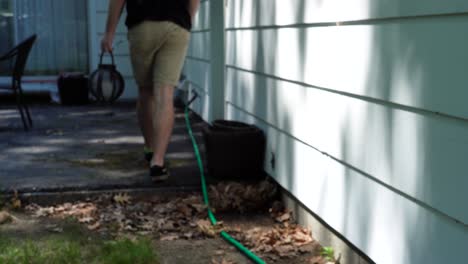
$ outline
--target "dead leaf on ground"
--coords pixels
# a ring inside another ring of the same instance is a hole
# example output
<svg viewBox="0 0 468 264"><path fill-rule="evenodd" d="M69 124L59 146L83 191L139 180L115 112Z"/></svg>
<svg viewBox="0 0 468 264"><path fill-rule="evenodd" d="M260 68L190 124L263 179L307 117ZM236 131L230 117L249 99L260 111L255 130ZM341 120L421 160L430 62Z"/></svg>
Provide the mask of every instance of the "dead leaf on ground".
<svg viewBox="0 0 468 264"><path fill-rule="evenodd" d="M290 252L295 252L295 248L291 245L278 245L280 246L273 247L274 251L280 256L282 257L289 256L293 253Z"/></svg>
<svg viewBox="0 0 468 264"><path fill-rule="evenodd" d="M234 227L225 226L220 222L214 227L207 218L207 211L201 196L197 194L190 194L169 198L151 198L143 201L133 200L128 193L120 193L115 195L107 194L88 199L84 202L80 201L45 207L33 204L25 206L26 212L38 217L47 217L63 219L69 217L81 222L90 230L112 234L147 235L160 237L161 241L169 241L181 239L196 239L217 236L221 231L225 230L255 252L278 258L283 257L292 257L312 251L306 247L315 248L311 245L313 240L309 231L294 224L291 212L284 211L284 207L279 203L275 203L270 211L272 219L279 223L272 227L266 227L247 229L241 229ZM221 183L210 187L211 194L218 197L212 201L222 210L229 208L235 211L244 211L256 208L267 201L266 197L270 197L274 189L269 183L254 185L248 185L237 183ZM221 250L228 251L229 247L219 248ZM219 251L215 254L220 254L224 251ZM223 259L217 259L218 263Z"/></svg>
<svg viewBox="0 0 468 264"><path fill-rule="evenodd" d="M94 221L94 218L90 217L84 217L77 220L81 223L86 223L86 224L90 223Z"/></svg>
<svg viewBox="0 0 468 264"><path fill-rule="evenodd" d="M101 224L99 221L95 223L87 226L89 230L94 231L92 230L97 230L101 225Z"/></svg>
<svg viewBox="0 0 468 264"><path fill-rule="evenodd" d="M126 204L130 203L131 197L126 193L122 194L118 194L113 197L114 202L118 203L119 204Z"/></svg>
<svg viewBox="0 0 468 264"><path fill-rule="evenodd" d="M214 264L234 264L236 263L230 260L228 260L224 258L212 258L211 263Z"/></svg>
<svg viewBox="0 0 468 264"><path fill-rule="evenodd" d="M57 233L63 233L63 231L64 231L62 227L61 227L55 226L57 227L53 227L49 229L50 232Z"/></svg>
<svg viewBox="0 0 468 264"><path fill-rule="evenodd" d="M183 237L186 239L192 239L195 235L195 233L193 232L187 232L183 234Z"/></svg>
<svg viewBox="0 0 468 264"><path fill-rule="evenodd" d="M216 232L215 230L211 224L208 220L200 220L196 222L199 229L202 233L209 237L214 237L216 236Z"/></svg>
<svg viewBox="0 0 468 264"><path fill-rule="evenodd" d="M172 241L180 239L180 236L176 234L171 234L163 236L159 239L162 241Z"/></svg>
<svg viewBox="0 0 468 264"><path fill-rule="evenodd" d="M273 253L280 257L295 257L301 254L309 253L313 250L307 247L307 244L310 248L313 239L309 230L300 227L294 224L282 224L277 226L273 229L266 229L254 228L237 235L237 238L252 248L254 252L261 253ZM285 219L290 217L284 217ZM284 213L283 215L288 213Z"/></svg>
<svg viewBox="0 0 468 264"><path fill-rule="evenodd" d="M11 205L13 210L16 210L21 209L22 205L21 199L19 197L17 189L16 191L15 189L14 194L11 200Z"/></svg>
<svg viewBox="0 0 468 264"><path fill-rule="evenodd" d="M214 255L218 256L226 254L225 253L225 251L223 250L216 250L214 253Z"/></svg>
<svg viewBox="0 0 468 264"><path fill-rule="evenodd" d="M290 212L286 212L282 214L281 214L275 218L278 222L282 223L292 220L292 213Z"/></svg>
<svg viewBox="0 0 468 264"><path fill-rule="evenodd" d="M13 221L13 217L7 212L5 211L1 211L0 214L0 225L1 225L12 222Z"/></svg>
<svg viewBox="0 0 468 264"><path fill-rule="evenodd" d="M149 222L145 222L139 225L138 227L143 230L148 231L153 231L155 226L153 225L155 224L151 221L147 221Z"/></svg>
<svg viewBox="0 0 468 264"><path fill-rule="evenodd" d="M277 185L268 180L255 184L244 184L236 182L222 182L216 185L209 185L209 195L212 208L218 212L229 211L236 211L241 212L254 211L265 206L272 201L277 193Z"/></svg>

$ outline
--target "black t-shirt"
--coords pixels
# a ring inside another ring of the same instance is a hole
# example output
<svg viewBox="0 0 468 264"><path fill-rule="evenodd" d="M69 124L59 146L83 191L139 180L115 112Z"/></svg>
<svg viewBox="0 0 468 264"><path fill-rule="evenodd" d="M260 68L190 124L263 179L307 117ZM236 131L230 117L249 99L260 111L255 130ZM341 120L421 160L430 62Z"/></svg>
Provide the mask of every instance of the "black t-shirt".
<svg viewBox="0 0 468 264"><path fill-rule="evenodd" d="M127 14L126 24L128 28L130 28L146 20L159 21L170 21L175 23L190 31L191 29L191 17L189 11L189 0L126 0Z"/></svg>

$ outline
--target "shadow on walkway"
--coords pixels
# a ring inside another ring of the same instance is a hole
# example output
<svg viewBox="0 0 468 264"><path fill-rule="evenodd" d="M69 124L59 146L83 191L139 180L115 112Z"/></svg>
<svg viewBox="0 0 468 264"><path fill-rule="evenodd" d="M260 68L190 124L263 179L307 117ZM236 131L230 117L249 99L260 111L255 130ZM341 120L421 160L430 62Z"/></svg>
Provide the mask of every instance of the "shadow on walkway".
<svg viewBox="0 0 468 264"><path fill-rule="evenodd" d="M185 126L184 115L181 109L177 110L174 132L167 154L171 176L166 183L153 184L148 175L148 165L143 157L143 139L139 131L134 103L119 103L112 106L98 106L94 105L71 107L52 105L34 105L31 110L36 127L30 132L23 132L20 117L14 105L0 106L0 189L4 192L15 190L22 192L117 189L122 188L161 188L167 190L199 190L199 173L191 142ZM201 130L206 124L195 116L191 116L194 132L201 144Z"/></svg>

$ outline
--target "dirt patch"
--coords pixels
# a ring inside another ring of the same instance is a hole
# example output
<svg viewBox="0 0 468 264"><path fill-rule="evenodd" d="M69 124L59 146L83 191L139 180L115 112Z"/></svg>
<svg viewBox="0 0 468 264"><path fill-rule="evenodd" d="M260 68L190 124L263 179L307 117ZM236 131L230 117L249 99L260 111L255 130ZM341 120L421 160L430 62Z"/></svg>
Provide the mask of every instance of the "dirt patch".
<svg viewBox="0 0 468 264"><path fill-rule="evenodd" d="M145 237L152 241L160 254L162 263L249 263L249 260L233 247L220 238L220 233L224 230L268 263L305 263L322 264L327 262L322 256L323 249L313 238L310 231L297 225L291 212L286 211L280 202L272 200L275 196L276 186L270 182L253 183L245 184L229 182L223 182L209 187L213 210L218 218L218 222L214 227L208 219L208 211L200 193L172 193L168 195L148 193L101 193L95 192L90 196L84 195L68 202L52 202L40 205L22 199L16 193L9 203L9 209L24 210L20 218L0 227L0 234L28 232L33 236L42 232L63 232L62 222L72 221L91 236L116 238L123 237L134 239Z"/></svg>
<svg viewBox="0 0 468 264"><path fill-rule="evenodd" d="M249 261L233 247L229 247L223 239L219 238L212 238L214 239L192 240L156 241L156 244L162 264L210 263L222 263L223 259L227 263L249 263Z"/></svg>
<svg viewBox="0 0 468 264"><path fill-rule="evenodd" d="M88 199L80 202L66 203L43 207L36 205L28 205L26 209L30 217L42 219L74 219L91 232L107 237L126 236L134 237L143 236L151 237L158 247L162 263L211 263L224 263L249 263L247 259L219 237L219 231L226 231L269 263L325 263L324 259L320 257L321 246L310 237L310 232L294 224L292 216L287 212L278 212L271 214L266 210L256 212L219 214L219 219L224 221L213 227L208 220L205 206L199 194L179 194L173 197L148 196L142 199L136 199L129 194L123 193L115 195L104 195L92 200ZM308 262L314 258L314 262Z"/></svg>

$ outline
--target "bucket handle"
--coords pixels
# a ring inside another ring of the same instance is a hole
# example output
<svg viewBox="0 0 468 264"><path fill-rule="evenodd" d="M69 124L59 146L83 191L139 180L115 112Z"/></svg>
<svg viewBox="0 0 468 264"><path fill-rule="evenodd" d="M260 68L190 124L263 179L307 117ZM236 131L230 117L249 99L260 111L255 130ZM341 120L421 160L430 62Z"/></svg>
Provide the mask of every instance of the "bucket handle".
<svg viewBox="0 0 468 264"><path fill-rule="evenodd" d="M107 51L103 51L102 53L101 51L100 60L100 65L104 64L103 63L103 57L106 52ZM112 65L116 66L115 65L115 62L113 53L112 52L112 51L107 52L110 54L112 61Z"/></svg>

